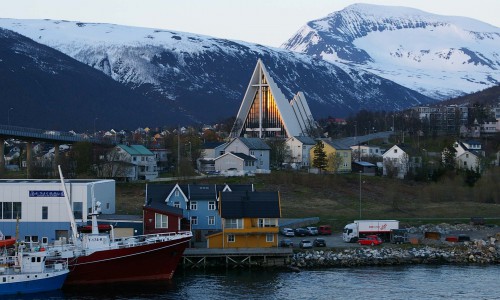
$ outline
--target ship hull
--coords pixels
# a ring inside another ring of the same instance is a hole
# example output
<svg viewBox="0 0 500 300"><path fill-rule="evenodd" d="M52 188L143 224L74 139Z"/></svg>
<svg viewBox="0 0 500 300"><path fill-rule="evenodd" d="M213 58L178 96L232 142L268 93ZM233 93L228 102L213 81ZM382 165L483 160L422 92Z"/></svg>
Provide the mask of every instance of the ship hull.
<svg viewBox="0 0 500 300"><path fill-rule="evenodd" d="M2 283L0 285L0 295L25 294L31 293L46 292L61 289L66 278L68 274L68 270L51 273L36 273L17 275L1 275L7 279L8 279L8 282ZM36 275L41 279L34 279Z"/></svg>
<svg viewBox="0 0 500 300"><path fill-rule="evenodd" d="M86 256L80 256L69 260L69 266L70 272L65 282L64 286L69 286L85 284L93 284L146 281L157 280L166 280L171 279L187 245L191 237L184 238L124 248L98 251Z"/></svg>

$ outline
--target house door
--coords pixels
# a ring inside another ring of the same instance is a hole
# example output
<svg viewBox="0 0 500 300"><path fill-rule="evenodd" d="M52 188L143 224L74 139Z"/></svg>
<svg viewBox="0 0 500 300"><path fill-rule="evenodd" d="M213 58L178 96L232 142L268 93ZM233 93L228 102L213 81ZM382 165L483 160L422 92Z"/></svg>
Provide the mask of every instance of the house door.
<svg viewBox="0 0 500 300"><path fill-rule="evenodd" d="M69 237L68 230L56 230L55 233L56 240L61 240L67 241Z"/></svg>

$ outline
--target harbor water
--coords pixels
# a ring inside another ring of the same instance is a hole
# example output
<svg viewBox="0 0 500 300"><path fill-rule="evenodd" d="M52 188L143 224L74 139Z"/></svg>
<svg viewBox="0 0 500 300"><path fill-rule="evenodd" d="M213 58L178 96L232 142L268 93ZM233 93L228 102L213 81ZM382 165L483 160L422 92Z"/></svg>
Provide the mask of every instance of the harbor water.
<svg viewBox="0 0 500 300"><path fill-rule="evenodd" d="M87 286L76 289L33 295L18 295L6 299L50 299L55 300L76 299L83 300L106 299L215 299L415 299L500 299L500 265L478 266L432 265L411 265L413 266L346 268L307 270L297 272L277 271L257 269L235 269L220 271L178 270L173 280L164 283L146 284L106 285L93 288Z"/></svg>

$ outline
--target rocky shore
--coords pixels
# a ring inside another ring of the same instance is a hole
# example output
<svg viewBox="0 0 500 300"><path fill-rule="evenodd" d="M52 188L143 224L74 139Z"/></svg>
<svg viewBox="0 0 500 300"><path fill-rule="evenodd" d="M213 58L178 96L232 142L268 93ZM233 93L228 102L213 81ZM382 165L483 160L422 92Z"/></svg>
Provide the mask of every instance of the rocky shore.
<svg viewBox="0 0 500 300"><path fill-rule="evenodd" d="M439 240L433 240L422 238L418 239L418 244L410 244L396 245L390 244L373 247L349 248L337 249L333 248L326 250L311 250L295 253L290 261L290 266L296 268L346 267L363 266L401 265L408 264L496 264L500 263L500 233L485 237L457 243L447 242L443 238ZM434 230L444 234L455 232L455 225L444 225L442 224L437 226L439 230L427 227L423 228L411 228L409 232L429 231ZM480 236L479 232L483 232L484 230L477 230L460 228L460 232L467 231L470 233L471 237ZM491 231L486 230L489 234Z"/></svg>

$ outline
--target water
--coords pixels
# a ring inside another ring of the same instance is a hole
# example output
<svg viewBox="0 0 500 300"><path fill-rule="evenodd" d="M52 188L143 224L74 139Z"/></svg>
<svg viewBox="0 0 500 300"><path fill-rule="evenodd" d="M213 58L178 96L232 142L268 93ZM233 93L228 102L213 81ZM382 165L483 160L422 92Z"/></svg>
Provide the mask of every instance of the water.
<svg viewBox="0 0 500 300"><path fill-rule="evenodd" d="M428 266L420 265L418 266L386 267L372 267L345 269L308 270L298 273L255 270L205 271L192 271L178 272L171 282L161 284L102 286L94 290L87 287L42 294L10 297L6 299L44 299L61 300L72 299L85 300L108 299L138 300L169 299L363 299L500 299L500 266Z"/></svg>

